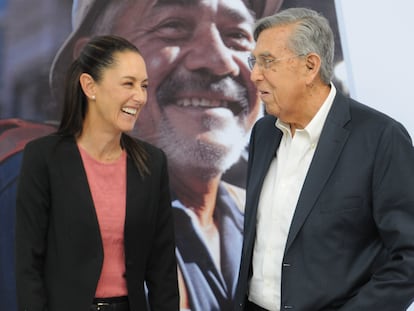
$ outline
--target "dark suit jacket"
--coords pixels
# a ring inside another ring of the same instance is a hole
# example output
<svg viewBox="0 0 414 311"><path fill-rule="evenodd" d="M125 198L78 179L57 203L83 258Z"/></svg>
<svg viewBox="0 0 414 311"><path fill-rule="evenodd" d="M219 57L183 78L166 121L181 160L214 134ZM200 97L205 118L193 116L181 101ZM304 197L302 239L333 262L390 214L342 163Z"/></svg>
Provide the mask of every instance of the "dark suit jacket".
<svg viewBox="0 0 414 311"><path fill-rule="evenodd" d="M298 201L289 232L283 260L281 287L281 309L308 311L328 310L355 311L362 310L403 311L414 297L414 150L409 135L399 123L376 111L338 93L326 121ZM248 288L248 281L252 273L252 255L255 239L257 209L261 188L268 169L283 135L275 126L276 118L267 116L257 122L252 133L250 146L243 251L237 293L237 310L242 310Z"/></svg>
<svg viewBox="0 0 414 311"><path fill-rule="evenodd" d="M93 299L103 260L103 250L97 218L82 161L74 138L51 135L28 143L25 149L17 195L16 234L16 275L18 306L19 310L39 310L58 311L71 310L88 311ZM174 238L174 229L170 195L169 190L166 158L163 152L141 141L149 156L150 175L142 179L129 156L127 162L127 188L125 234L126 279L131 310L147 310L147 305L144 284L144 280L148 287L151 310L178 310L178 293Z"/></svg>

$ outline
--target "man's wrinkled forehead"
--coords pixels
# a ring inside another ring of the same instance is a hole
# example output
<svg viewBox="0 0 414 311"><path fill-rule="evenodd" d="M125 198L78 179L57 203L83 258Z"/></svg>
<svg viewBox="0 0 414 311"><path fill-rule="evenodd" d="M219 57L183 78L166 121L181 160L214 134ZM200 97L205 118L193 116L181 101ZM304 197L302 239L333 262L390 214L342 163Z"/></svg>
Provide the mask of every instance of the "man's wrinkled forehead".
<svg viewBox="0 0 414 311"><path fill-rule="evenodd" d="M190 10L196 10L201 6L215 8L220 11L220 15L236 22L246 22L250 24L254 24L254 15L246 6L242 0L148 0L124 0L123 2L119 1L118 8L118 13L116 18L112 18L112 23L115 22L117 29L121 28L137 26L142 27L146 27L146 23L151 23L155 17L166 12L177 10L177 7L182 8L184 13L186 8ZM110 6L106 8L106 14L113 14L116 1L112 1L112 10Z"/></svg>
<svg viewBox="0 0 414 311"><path fill-rule="evenodd" d="M221 3L225 4L230 7L234 6L234 7L238 6L237 7L245 9L249 9L246 5L246 3L242 0L153 0L155 1L150 1L154 4L153 5L155 8L167 6L175 6L192 7L196 7L203 3L206 4L218 5Z"/></svg>
<svg viewBox="0 0 414 311"><path fill-rule="evenodd" d="M157 10L162 10L163 8L175 6L180 6L184 8L190 8L194 9L202 5L214 6L218 7L220 6L225 7L226 13L236 20L242 21L248 19L249 22L254 22L254 14L249 9L246 4L243 0L155 0L151 1L147 1L146 9L151 8Z"/></svg>
<svg viewBox="0 0 414 311"><path fill-rule="evenodd" d="M157 1L151 1L157 6L177 5L182 6L196 6L202 3L212 4L217 4L221 2L226 5L230 7L234 7L243 8L251 14L254 19L257 19L270 14L274 14L280 7L284 0L159 0Z"/></svg>
<svg viewBox="0 0 414 311"><path fill-rule="evenodd" d="M203 2L206 3L217 3L224 0L160 0L156 1L152 1L156 6L171 5L190 6L196 6ZM231 2L234 0L228 0L224 2ZM240 0L241 3L244 1Z"/></svg>

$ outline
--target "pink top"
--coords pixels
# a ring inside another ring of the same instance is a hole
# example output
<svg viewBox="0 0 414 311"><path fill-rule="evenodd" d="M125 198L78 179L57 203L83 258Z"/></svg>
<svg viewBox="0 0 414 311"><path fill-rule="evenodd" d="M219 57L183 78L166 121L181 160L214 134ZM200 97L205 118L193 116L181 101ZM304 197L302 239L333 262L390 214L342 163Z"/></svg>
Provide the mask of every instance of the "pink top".
<svg viewBox="0 0 414 311"><path fill-rule="evenodd" d="M100 229L103 244L104 258L100 278L97 285L95 297L100 298L127 296L127 288L125 274L124 233L124 228L126 209L126 154L125 150L118 159L111 163L103 163L96 160L89 155L82 147L78 146L82 158L94 204Z"/></svg>

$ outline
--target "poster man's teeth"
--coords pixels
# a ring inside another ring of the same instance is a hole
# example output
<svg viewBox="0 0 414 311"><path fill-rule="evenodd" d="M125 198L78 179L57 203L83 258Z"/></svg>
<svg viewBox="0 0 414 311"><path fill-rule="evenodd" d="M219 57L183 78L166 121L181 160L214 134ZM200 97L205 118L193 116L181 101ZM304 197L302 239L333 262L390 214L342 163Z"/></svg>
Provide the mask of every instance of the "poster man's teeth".
<svg viewBox="0 0 414 311"><path fill-rule="evenodd" d="M195 107L197 108L202 107L200 108L227 107L228 105L229 104L225 101L212 101L207 99L199 98L193 98L191 99L181 99L176 102L177 105L181 107Z"/></svg>

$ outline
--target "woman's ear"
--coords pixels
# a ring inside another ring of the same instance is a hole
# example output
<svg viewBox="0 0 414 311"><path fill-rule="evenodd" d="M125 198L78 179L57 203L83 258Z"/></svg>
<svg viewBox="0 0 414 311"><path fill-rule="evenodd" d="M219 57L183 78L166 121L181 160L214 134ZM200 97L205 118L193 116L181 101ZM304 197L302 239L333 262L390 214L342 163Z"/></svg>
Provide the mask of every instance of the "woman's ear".
<svg viewBox="0 0 414 311"><path fill-rule="evenodd" d="M91 75L90 75L86 73L82 73L79 80L81 87L84 93L87 97L88 98L92 100L95 100L95 96L96 92L95 82Z"/></svg>

